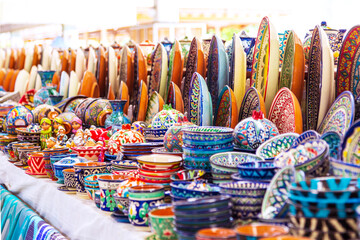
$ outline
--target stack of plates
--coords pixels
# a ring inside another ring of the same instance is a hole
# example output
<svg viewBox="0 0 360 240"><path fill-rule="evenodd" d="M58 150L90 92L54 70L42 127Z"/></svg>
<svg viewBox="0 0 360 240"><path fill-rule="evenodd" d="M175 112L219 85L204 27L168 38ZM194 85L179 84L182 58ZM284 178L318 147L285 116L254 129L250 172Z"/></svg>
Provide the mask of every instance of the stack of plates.
<svg viewBox="0 0 360 240"><path fill-rule="evenodd" d="M137 158L138 162L140 180L141 180L147 183L156 184L162 184L168 186L171 181L170 178L171 175L182 169L182 158L177 156L161 154L153 154L149 155L142 156Z"/></svg>
<svg viewBox="0 0 360 240"><path fill-rule="evenodd" d="M138 168L137 161L129 160L111 160L112 170L115 171L120 171L133 170Z"/></svg>
<svg viewBox="0 0 360 240"><path fill-rule="evenodd" d="M104 155L105 155L104 158L105 161L109 162L113 160L116 160L117 156L118 155L111 155L107 150Z"/></svg>
<svg viewBox="0 0 360 240"><path fill-rule="evenodd" d="M356 221L356 208L360 203L360 196L359 179L330 177L325 178L317 178L306 181L301 181L296 183L292 183L289 193L290 213L290 220L292 224L290 231L293 235L306 236L315 239L354 239L359 237Z"/></svg>
<svg viewBox="0 0 360 240"><path fill-rule="evenodd" d="M201 169L211 173L211 167L209 159L213 155L217 153L231 151L233 150L233 129L224 127L215 127L195 127L187 128L183 130L183 150L184 164L185 168L190 169Z"/></svg>
<svg viewBox="0 0 360 240"><path fill-rule="evenodd" d="M196 232L200 230L205 228L220 227L231 227L230 199L230 197L226 196L214 196L212 197L203 198L201 199L197 198L193 198L182 201L178 201L173 203L174 206L175 220L174 222L179 239L195 239Z"/></svg>
<svg viewBox="0 0 360 240"><path fill-rule="evenodd" d="M147 155L152 154L152 149L157 148L162 146L162 143L158 143L156 142L154 143L134 143L122 144L121 147L121 151L124 155L124 157L125 159L136 160L136 158L141 156L143 155Z"/></svg>

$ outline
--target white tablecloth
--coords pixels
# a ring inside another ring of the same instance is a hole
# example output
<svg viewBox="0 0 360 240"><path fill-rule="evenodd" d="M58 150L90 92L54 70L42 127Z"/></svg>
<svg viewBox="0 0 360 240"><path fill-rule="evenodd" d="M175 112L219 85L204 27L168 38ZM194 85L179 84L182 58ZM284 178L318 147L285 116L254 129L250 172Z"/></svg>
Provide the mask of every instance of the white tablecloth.
<svg viewBox="0 0 360 240"><path fill-rule="evenodd" d="M47 221L61 232L72 240L80 239L81 240L105 240L120 239L133 240L144 239L150 232L143 232L136 230L131 224L120 223L116 222L110 215L111 213L105 212L97 208L93 201L79 198L75 195L69 195L56 189L59 185L47 178L36 178L25 174L24 170L18 168L8 161L7 156L0 151L0 182L6 185L8 189L19 197L34 209Z"/></svg>

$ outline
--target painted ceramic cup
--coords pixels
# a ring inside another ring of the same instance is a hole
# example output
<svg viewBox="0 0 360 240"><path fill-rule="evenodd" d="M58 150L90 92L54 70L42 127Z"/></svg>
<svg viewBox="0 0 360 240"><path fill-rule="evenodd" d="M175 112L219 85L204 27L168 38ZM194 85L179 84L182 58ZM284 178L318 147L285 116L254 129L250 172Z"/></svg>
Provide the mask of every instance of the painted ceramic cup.
<svg viewBox="0 0 360 240"><path fill-rule="evenodd" d="M106 163L102 162L90 162L86 163L78 163L74 165L76 182L76 187L77 195L81 196L82 197L87 198L87 195L85 189L84 182L84 178L90 175L102 173L106 173L107 172L107 168Z"/></svg>
<svg viewBox="0 0 360 240"><path fill-rule="evenodd" d="M75 176L75 170L73 168L63 169L64 182L65 186L69 189L76 189L76 184L77 182Z"/></svg>
<svg viewBox="0 0 360 240"><path fill-rule="evenodd" d="M128 216L131 224L137 227L143 228L148 226L148 213L150 208L160 204L164 203L164 187L159 185L144 185L142 186L134 186L129 189L129 212Z"/></svg>
<svg viewBox="0 0 360 240"><path fill-rule="evenodd" d="M19 160L19 155L18 148L24 147L33 146L36 144L34 143L29 143L25 142L27 143L20 143L12 144L12 149L14 150L15 160L15 161L19 161L20 159Z"/></svg>
<svg viewBox="0 0 360 240"><path fill-rule="evenodd" d="M104 211L111 211L111 212L119 210L117 206L116 202L113 196L113 195L118 194L116 190L120 183L127 179L127 177L123 175L104 175L98 177L99 186L100 190L100 200L101 202L100 209Z"/></svg>
<svg viewBox="0 0 360 240"><path fill-rule="evenodd" d="M175 231L174 222L174 214L172 206L168 206L170 207L166 207L154 209L150 211L148 215L150 220L150 224L152 231L156 233L158 239L162 240L163 239L169 240L172 239L177 239L177 236Z"/></svg>
<svg viewBox="0 0 360 240"><path fill-rule="evenodd" d="M40 152L36 152L36 153L31 154L28 161L27 162L29 166L29 172L35 174L39 175L43 175L46 174L45 168L45 163L43 159L44 159L44 154Z"/></svg>
<svg viewBox="0 0 360 240"><path fill-rule="evenodd" d="M19 155L19 159L23 165L27 165L27 162L29 158L29 154L33 152L40 151L41 149L41 147L39 146L26 146L24 147L19 147L17 150Z"/></svg>
<svg viewBox="0 0 360 240"><path fill-rule="evenodd" d="M242 225L244 226L239 226L235 228L235 230L237 234L237 239L240 240L257 240L266 237L274 237L288 234L289 231L287 227L272 225Z"/></svg>

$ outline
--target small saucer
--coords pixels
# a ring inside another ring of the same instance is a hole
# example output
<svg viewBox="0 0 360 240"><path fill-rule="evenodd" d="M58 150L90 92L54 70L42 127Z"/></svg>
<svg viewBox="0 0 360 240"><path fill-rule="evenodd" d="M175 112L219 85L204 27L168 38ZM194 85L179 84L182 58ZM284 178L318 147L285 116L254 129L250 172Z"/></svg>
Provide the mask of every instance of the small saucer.
<svg viewBox="0 0 360 240"><path fill-rule="evenodd" d="M26 174L36 177L40 178L44 178L48 177L46 173L42 174L37 174L30 172L30 169L29 169L25 171Z"/></svg>
<svg viewBox="0 0 360 240"><path fill-rule="evenodd" d="M57 189L60 191L64 192L68 194L76 194L76 189L74 188L69 188L65 185L61 185L63 186L59 186Z"/></svg>

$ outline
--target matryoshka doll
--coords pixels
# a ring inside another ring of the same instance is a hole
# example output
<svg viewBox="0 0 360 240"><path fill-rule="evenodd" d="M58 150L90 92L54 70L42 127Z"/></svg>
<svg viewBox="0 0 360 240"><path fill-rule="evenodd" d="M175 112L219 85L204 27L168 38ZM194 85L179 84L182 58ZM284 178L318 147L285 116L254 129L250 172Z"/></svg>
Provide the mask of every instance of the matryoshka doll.
<svg viewBox="0 0 360 240"><path fill-rule="evenodd" d="M41 127L40 137L41 147L43 149L47 148L46 140L52 137L52 124L50 119L46 118L42 118L40 123Z"/></svg>

